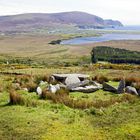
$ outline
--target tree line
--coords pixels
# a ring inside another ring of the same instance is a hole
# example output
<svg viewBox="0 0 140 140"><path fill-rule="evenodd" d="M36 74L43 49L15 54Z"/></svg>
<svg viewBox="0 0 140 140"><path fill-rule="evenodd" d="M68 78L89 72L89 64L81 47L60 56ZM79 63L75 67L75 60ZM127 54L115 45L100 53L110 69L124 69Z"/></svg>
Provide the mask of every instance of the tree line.
<svg viewBox="0 0 140 140"><path fill-rule="evenodd" d="M121 63L136 64L140 64L140 52L136 51L132 51L124 49L114 48L113 48L106 46L98 46L94 48L93 48L91 53L92 63L95 63L99 61L106 61L112 63L116 63L120 64Z"/></svg>

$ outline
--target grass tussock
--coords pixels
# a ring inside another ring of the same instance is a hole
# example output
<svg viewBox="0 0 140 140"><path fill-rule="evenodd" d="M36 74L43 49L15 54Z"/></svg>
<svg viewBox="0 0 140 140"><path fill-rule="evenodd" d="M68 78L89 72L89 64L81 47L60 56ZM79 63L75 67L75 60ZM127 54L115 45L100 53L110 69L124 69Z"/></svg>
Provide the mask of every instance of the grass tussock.
<svg viewBox="0 0 140 140"><path fill-rule="evenodd" d="M136 88L138 91L140 88L140 78L138 77L126 77L125 80L126 82L126 86L132 86Z"/></svg>
<svg viewBox="0 0 140 140"><path fill-rule="evenodd" d="M10 96L10 99L9 104L12 105L24 105L25 103L25 101L23 97L19 94L12 90L10 93L9 98Z"/></svg>
<svg viewBox="0 0 140 140"><path fill-rule="evenodd" d="M24 85L24 87L28 89L29 92L35 92L37 87L37 84L33 82L30 82Z"/></svg>
<svg viewBox="0 0 140 140"><path fill-rule="evenodd" d="M0 82L0 92L2 92L4 87L3 86Z"/></svg>
<svg viewBox="0 0 140 140"><path fill-rule="evenodd" d="M18 75L20 76L16 76L13 82L14 83L19 84L21 88L27 88L29 92L35 92L37 87L41 80L42 81L48 81L49 79L50 78L46 75L33 76L31 75Z"/></svg>
<svg viewBox="0 0 140 140"><path fill-rule="evenodd" d="M108 78L102 75L97 75L91 79L94 81L100 82L98 83L102 84L105 82L108 82L110 80Z"/></svg>
<svg viewBox="0 0 140 140"><path fill-rule="evenodd" d="M15 91L13 90L11 90L9 94L9 105L24 105L28 107L32 106L30 107L36 107L38 103L37 102L37 101L25 98L21 95Z"/></svg>
<svg viewBox="0 0 140 140"><path fill-rule="evenodd" d="M118 82L123 79L124 81L125 79L126 86L130 86L134 87L138 90L140 90L140 78L138 76L134 75L129 75L131 76L126 76L120 77L122 76L118 77L115 77L111 78L111 82L112 81Z"/></svg>
<svg viewBox="0 0 140 140"><path fill-rule="evenodd" d="M58 90L55 94L59 96L68 96L69 94L69 90L64 88L62 88Z"/></svg>
<svg viewBox="0 0 140 140"><path fill-rule="evenodd" d="M14 83L18 83L19 84L21 88L27 88L29 92L35 92L37 87L37 83L35 81L34 77L30 75L19 75L21 76L16 76L13 82Z"/></svg>
<svg viewBox="0 0 140 140"><path fill-rule="evenodd" d="M39 76L34 76L34 79L35 83L39 84L41 80L42 81L48 82L49 80L49 76L47 75L37 75Z"/></svg>
<svg viewBox="0 0 140 140"><path fill-rule="evenodd" d="M126 82L140 82L140 78L138 77L127 77L125 78Z"/></svg>
<svg viewBox="0 0 140 140"><path fill-rule="evenodd" d="M32 81L32 76L30 75L17 75L14 79L14 81L12 82L16 83L20 83L21 85L30 81L31 79Z"/></svg>
<svg viewBox="0 0 140 140"><path fill-rule="evenodd" d="M69 90L62 88L55 93L56 94L51 93L47 90L43 90L42 94L40 95L40 99L46 99L55 100L57 102L57 100L61 100L61 98L63 98L69 95ZM55 99L55 98L56 98L57 99Z"/></svg>
<svg viewBox="0 0 140 140"><path fill-rule="evenodd" d="M110 80L117 82L118 82L123 79L125 78L119 76L118 77L114 77Z"/></svg>

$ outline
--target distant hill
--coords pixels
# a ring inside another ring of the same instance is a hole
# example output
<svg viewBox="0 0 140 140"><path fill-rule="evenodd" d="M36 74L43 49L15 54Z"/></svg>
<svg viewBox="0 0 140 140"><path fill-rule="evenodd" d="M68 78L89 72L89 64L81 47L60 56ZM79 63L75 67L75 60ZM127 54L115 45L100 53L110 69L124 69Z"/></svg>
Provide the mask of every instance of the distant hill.
<svg viewBox="0 0 140 140"><path fill-rule="evenodd" d="M120 21L116 20L112 20L110 19L108 20L104 20L106 26L110 26L114 27L115 26L123 26L123 25Z"/></svg>
<svg viewBox="0 0 140 140"><path fill-rule="evenodd" d="M55 24L55 25L58 24L64 25L63 24L69 25L82 26L94 27L98 27L113 26L122 26L122 24L118 21L109 20L105 20L100 17L90 14L82 12L77 12L73 11L75 12L71 12L53 13L47 14L39 13L35 13L23 14L8 16L0 16L0 31L9 30L15 30L13 29L19 30L23 29L22 30L26 29L35 28L52 25Z"/></svg>

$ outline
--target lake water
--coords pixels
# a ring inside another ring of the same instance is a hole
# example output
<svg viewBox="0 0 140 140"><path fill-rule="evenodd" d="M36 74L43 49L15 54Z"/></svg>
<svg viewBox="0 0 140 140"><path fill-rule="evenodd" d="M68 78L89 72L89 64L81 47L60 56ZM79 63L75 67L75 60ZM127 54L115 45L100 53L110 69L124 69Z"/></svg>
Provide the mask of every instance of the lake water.
<svg viewBox="0 0 140 140"><path fill-rule="evenodd" d="M127 34L117 33L113 33L109 34L105 34L101 36L95 37L86 37L76 38L68 40L65 40L60 43L66 45L76 45L81 44L92 43L101 42L115 40L140 40L140 34L129 34L125 33ZM120 27L113 29L102 29L105 30L121 30L126 31L124 30L129 31L140 31L140 26L126 26L124 27Z"/></svg>
<svg viewBox="0 0 140 140"><path fill-rule="evenodd" d="M140 26L121 26L123 27L110 28L105 28L108 30L117 30L130 31L140 31ZM103 28L103 30L104 30L104 29Z"/></svg>

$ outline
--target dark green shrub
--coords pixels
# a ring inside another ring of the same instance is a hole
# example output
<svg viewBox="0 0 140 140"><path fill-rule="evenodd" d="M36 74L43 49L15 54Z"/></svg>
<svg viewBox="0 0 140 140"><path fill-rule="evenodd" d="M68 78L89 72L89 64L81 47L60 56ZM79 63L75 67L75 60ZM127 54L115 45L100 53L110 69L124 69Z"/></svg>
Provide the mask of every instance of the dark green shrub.
<svg viewBox="0 0 140 140"><path fill-rule="evenodd" d="M61 40L54 40L52 41L48 44L57 45L55 44L60 44L61 42Z"/></svg>

